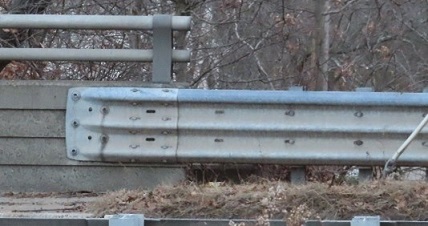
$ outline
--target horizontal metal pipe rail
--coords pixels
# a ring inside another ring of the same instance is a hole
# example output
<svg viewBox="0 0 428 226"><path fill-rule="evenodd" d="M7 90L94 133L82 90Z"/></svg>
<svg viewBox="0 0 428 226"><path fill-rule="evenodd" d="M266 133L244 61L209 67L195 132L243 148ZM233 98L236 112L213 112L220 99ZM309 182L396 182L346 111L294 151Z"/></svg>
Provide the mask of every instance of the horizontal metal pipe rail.
<svg viewBox="0 0 428 226"><path fill-rule="evenodd" d="M116 61L129 62L153 62L154 56L153 50L122 49L69 49L37 48L0 48L0 60L20 60L43 61L99 61L112 62ZM172 61L177 62L187 62L190 58L190 51L184 50L172 50Z"/></svg>
<svg viewBox="0 0 428 226"><path fill-rule="evenodd" d="M110 30L108 29L117 30L150 30L154 29L153 23L154 21L154 16L141 16L97 15L34 15L22 14L18 15L8 14L0 15L0 28L21 28L44 29L75 29ZM191 17L187 16L171 16L171 26L172 30L178 30L185 31L190 30Z"/></svg>
<svg viewBox="0 0 428 226"><path fill-rule="evenodd" d="M69 91L66 119L66 132L67 154L69 158L81 161L181 163L195 162L248 163L269 163L295 165L359 165L363 166L383 165L419 123L428 111L428 93L322 92L220 90L162 89L127 88L74 88ZM400 159L399 164L411 166L428 166L428 129L424 129Z"/></svg>

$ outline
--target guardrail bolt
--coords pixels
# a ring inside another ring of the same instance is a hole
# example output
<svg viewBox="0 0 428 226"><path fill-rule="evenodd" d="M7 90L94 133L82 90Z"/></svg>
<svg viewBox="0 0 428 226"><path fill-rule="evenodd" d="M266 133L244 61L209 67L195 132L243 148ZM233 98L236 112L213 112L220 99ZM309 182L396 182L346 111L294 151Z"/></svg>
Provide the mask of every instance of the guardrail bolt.
<svg viewBox="0 0 428 226"><path fill-rule="evenodd" d="M132 92L138 92L139 90L135 88L131 89Z"/></svg>
<svg viewBox="0 0 428 226"><path fill-rule="evenodd" d="M108 141L109 137L106 135L104 134L100 136L100 140L102 144L106 144Z"/></svg>
<svg viewBox="0 0 428 226"><path fill-rule="evenodd" d="M226 112L223 110L215 110L215 114L223 114Z"/></svg>
<svg viewBox="0 0 428 226"><path fill-rule="evenodd" d="M427 141L423 141L425 142L422 142L422 146L428 147L428 142Z"/></svg>
<svg viewBox="0 0 428 226"><path fill-rule="evenodd" d="M357 117L363 117L364 114L362 113L364 112L358 111L354 113L354 116Z"/></svg>
<svg viewBox="0 0 428 226"><path fill-rule="evenodd" d="M168 131L162 131L163 136L164 135L167 135L171 133Z"/></svg>
<svg viewBox="0 0 428 226"><path fill-rule="evenodd" d="M70 151L72 156L77 156L78 154L78 149L76 148L74 148Z"/></svg>
<svg viewBox="0 0 428 226"><path fill-rule="evenodd" d="M160 147L163 149L169 149L171 147L167 145L164 145Z"/></svg>
<svg viewBox="0 0 428 226"><path fill-rule="evenodd" d="M220 138L216 138L215 140L214 138L214 142L219 143L224 142L224 140Z"/></svg>
<svg viewBox="0 0 428 226"><path fill-rule="evenodd" d="M172 119L169 117L162 117L162 121L170 121Z"/></svg>
<svg viewBox="0 0 428 226"><path fill-rule="evenodd" d="M109 108L106 106L102 106L101 109L101 113L105 115L109 113Z"/></svg>
<svg viewBox="0 0 428 226"><path fill-rule="evenodd" d="M71 95L73 96L71 97L73 101L78 101L80 98L81 97L79 92L73 92Z"/></svg>
<svg viewBox="0 0 428 226"><path fill-rule="evenodd" d="M427 113L423 113L422 116L422 117L426 117Z"/></svg>
<svg viewBox="0 0 428 226"><path fill-rule="evenodd" d="M286 110L285 115L293 117L294 115L295 117L295 111L291 110L288 111L287 112Z"/></svg>
<svg viewBox="0 0 428 226"><path fill-rule="evenodd" d="M353 142L355 143L354 144L358 146L364 145L362 144L365 143L361 140L357 140Z"/></svg>
<svg viewBox="0 0 428 226"><path fill-rule="evenodd" d="M165 92L169 92L171 90L167 89L164 89L161 91Z"/></svg>
<svg viewBox="0 0 428 226"><path fill-rule="evenodd" d="M79 125L79 121L77 120L73 120L71 123L74 128L77 128Z"/></svg>
<svg viewBox="0 0 428 226"><path fill-rule="evenodd" d="M140 147L140 145L134 144L132 145L130 145L128 146L132 149L138 149L136 148Z"/></svg>
<svg viewBox="0 0 428 226"><path fill-rule="evenodd" d="M284 141L286 144L292 144L290 145L295 144L295 140L292 139L288 139Z"/></svg>

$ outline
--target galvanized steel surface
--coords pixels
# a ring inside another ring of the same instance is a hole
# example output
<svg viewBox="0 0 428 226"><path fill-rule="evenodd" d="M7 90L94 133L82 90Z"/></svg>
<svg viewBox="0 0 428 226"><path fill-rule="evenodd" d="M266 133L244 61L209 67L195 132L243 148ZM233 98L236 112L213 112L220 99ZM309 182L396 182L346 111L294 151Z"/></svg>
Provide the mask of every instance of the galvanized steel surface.
<svg viewBox="0 0 428 226"><path fill-rule="evenodd" d="M15 28L58 29L99 29L106 30L117 29L121 30L125 29L138 30L153 29L153 50L117 49L83 49L53 48L6 48L0 49L0 60L20 60L43 61L96 61L113 62L117 61L128 62L153 62L153 76L152 81L159 83L170 83L172 74L172 62L186 62L190 61L190 51L186 50L177 50L173 49L172 30L182 30L186 31L190 30L191 21L191 17L181 16L162 15L148 16L111 16L89 15L27 15L23 14L17 15L4 14L0 16L0 28Z"/></svg>
<svg viewBox="0 0 428 226"><path fill-rule="evenodd" d="M332 105L343 106L392 106L403 107L407 106L424 107L428 107L428 93L409 93L387 92L354 92L332 91L272 91L250 90L212 90L190 89L180 89L178 99L182 102L200 103L241 104L281 104L304 105L315 105L316 107Z"/></svg>
<svg viewBox="0 0 428 226"><path fill-rule="evenodd" d="M58 49L50 48L0 48L0 60L20 60L43 61L98 61L113 62L117 61L128 62L152 62L154 58L154 50L126 49L66 49L56 48ZM188 62L190 59L190 51L186 50L171 50L169 55L172 61L177 62Z"/></svg>
<svg viewBox="0 0 428 226"><path fill-rule="evenodd" d="M358 217L354 217L351 222L351 226L380 226L380 216L356 216Z"/></svg>
<svg viewBox="0 0 428 226"><path fill-rule="evenodd" d="M28 15L18 14L20 15L2 14L0 17L0 28L23 28L46 29L100 29L105 30L112 29L119 30L123 29L136 30L149 30L153 29L153 23L155 16L135 16L105 15ZM191 16L171 16L171 28L174 30L183 30L185 31L190 30L191 20Z"/></svg>
<svg viewBox="0 0 428 226"><path fill-rule="evenodd" d="M0 225L21 226L34 226L32 225L42 226L109 226L109 219L96 219L94 218L80 219L75 218L61 219L31 218L0 218ZM252 225L258 225L258 220L242 219L166 219L149 219L145 218L144 225L149 226L229 226L232 222L237 224L242 223L249 226ZM427 226L428 222L426 221L381 221L380 226ZM350 226L352 221L308 221L304 224L307 226ZM268 220L270 226L286 226L286 223L282 220Z"/></svg>
<svg viewBox="0 0 428 226"><path fill-rule="evenodd" d="M66 121L68 157L75 160L92 161L158 162L163 163L198 162L267 163L277 163L297 165L315 164L348 165L382 165L413 130L428 109L428 93L405 93L334 92L258 91L121 88L74 88L69 91ZM424 157L428 147L428 129L424 129L400 160L401 165L428 166L428 157Z"/></svg>
<svg viewBox="0 0 428 226"><path fill-rule="evenodd" d="M170 16L164 15L159 15L154 19L153 23L154 27L153 32L153 49L158 50L154 52L153 69L153 76L152 83L168 83L171 81L172 69L172 65L171 52L173 48L173 42L171 21ZM190 60L190 52L187 59Z"/></svg>
<svg viewBox="0 0 428 226"><path fill-rule="evenodd" d="M310 220L305 223L305 226L349 226L351 225L351 221L347 221L343 220L342 221L338 220L326 220L320 221ZM380 221L380 226L423 226L428 225L428 221ZM367 224L367 226L371 226L371 224Z"/></svg>
<svg viewBox="0 0 428 226"><path fill-rule="evenodd" d="M63 80L52 81L44 80L0 80L0 105L0 109L21 110L65 110L66 108L68 89L74 87L136 87L134 86L149 88L186 88L188 84L180 83L168 84L170 83L157 84L141 82L137 84L135 81L85 81Z"/></svg>

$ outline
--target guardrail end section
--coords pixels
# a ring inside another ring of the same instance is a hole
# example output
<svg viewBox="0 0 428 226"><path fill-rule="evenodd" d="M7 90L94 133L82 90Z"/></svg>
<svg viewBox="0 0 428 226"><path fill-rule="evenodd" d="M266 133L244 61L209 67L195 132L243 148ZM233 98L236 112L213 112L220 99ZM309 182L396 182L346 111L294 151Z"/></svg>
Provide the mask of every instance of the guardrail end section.
<svg viewBox="0 0 428 226"><path fill-rule="evenodd" d="M144 215L142 214L117 214L119 215L114 215L109 218L109 226L144 226Z"/></svg>

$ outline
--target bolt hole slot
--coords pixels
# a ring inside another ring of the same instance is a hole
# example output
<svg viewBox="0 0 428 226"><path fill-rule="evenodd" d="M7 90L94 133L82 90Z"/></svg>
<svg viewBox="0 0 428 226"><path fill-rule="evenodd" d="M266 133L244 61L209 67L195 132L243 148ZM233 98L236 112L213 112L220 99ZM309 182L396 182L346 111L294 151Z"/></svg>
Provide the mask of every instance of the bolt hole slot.
<svg viewBox="0 0 428 226"><path fill-rule="evenodd" d="M356 140L355 142L354 140L354 145L359 146L361 146L365 143L361 140Z"/></svg>
<svg viewBox="0 0 428 226"><path fill-rule="evenodd" d="M291 139L288 139L284 141L286 145L287 144L294 144L295 142L295 141Z"/></svg>
<svg viewBox="0 0 428 226"><path fill-rule="evenodd" d="M88 140L92 140L92 136L88 136L88 138L87 136Z"/></svg>
<svg viewBox="0 0 428 226"><path fill-rule="evenodd" d="M88 111L91 112L93 111L93 108L91 107L89 107Z"/></svg>
<svg viewBox="0 0 428 226"><path fill-rule="evenodd" d="M146 138L146 141L149 142L154 142L155 140L155 138L151 137Z"/></svg>
<svg viewBox="0 0 428 226"><path fill-rule="evenodd" d="M145 111L147 112L145 113L152 114L156 113L156 110L150 109Z"/></svg>
<svg viewBox="0 0 428 226"><path fill-rule="evenodd" d="M364 116L364 113L360 111L356 112L354 114L355 117L360 117L360 118Z"/></svg>
<svg viewBox="0 0 428 226"><path fill-rule="evenodd" d="M287 111L286 110L285 115L292 117L295 116L295 111L291 110Z"/></svg>

